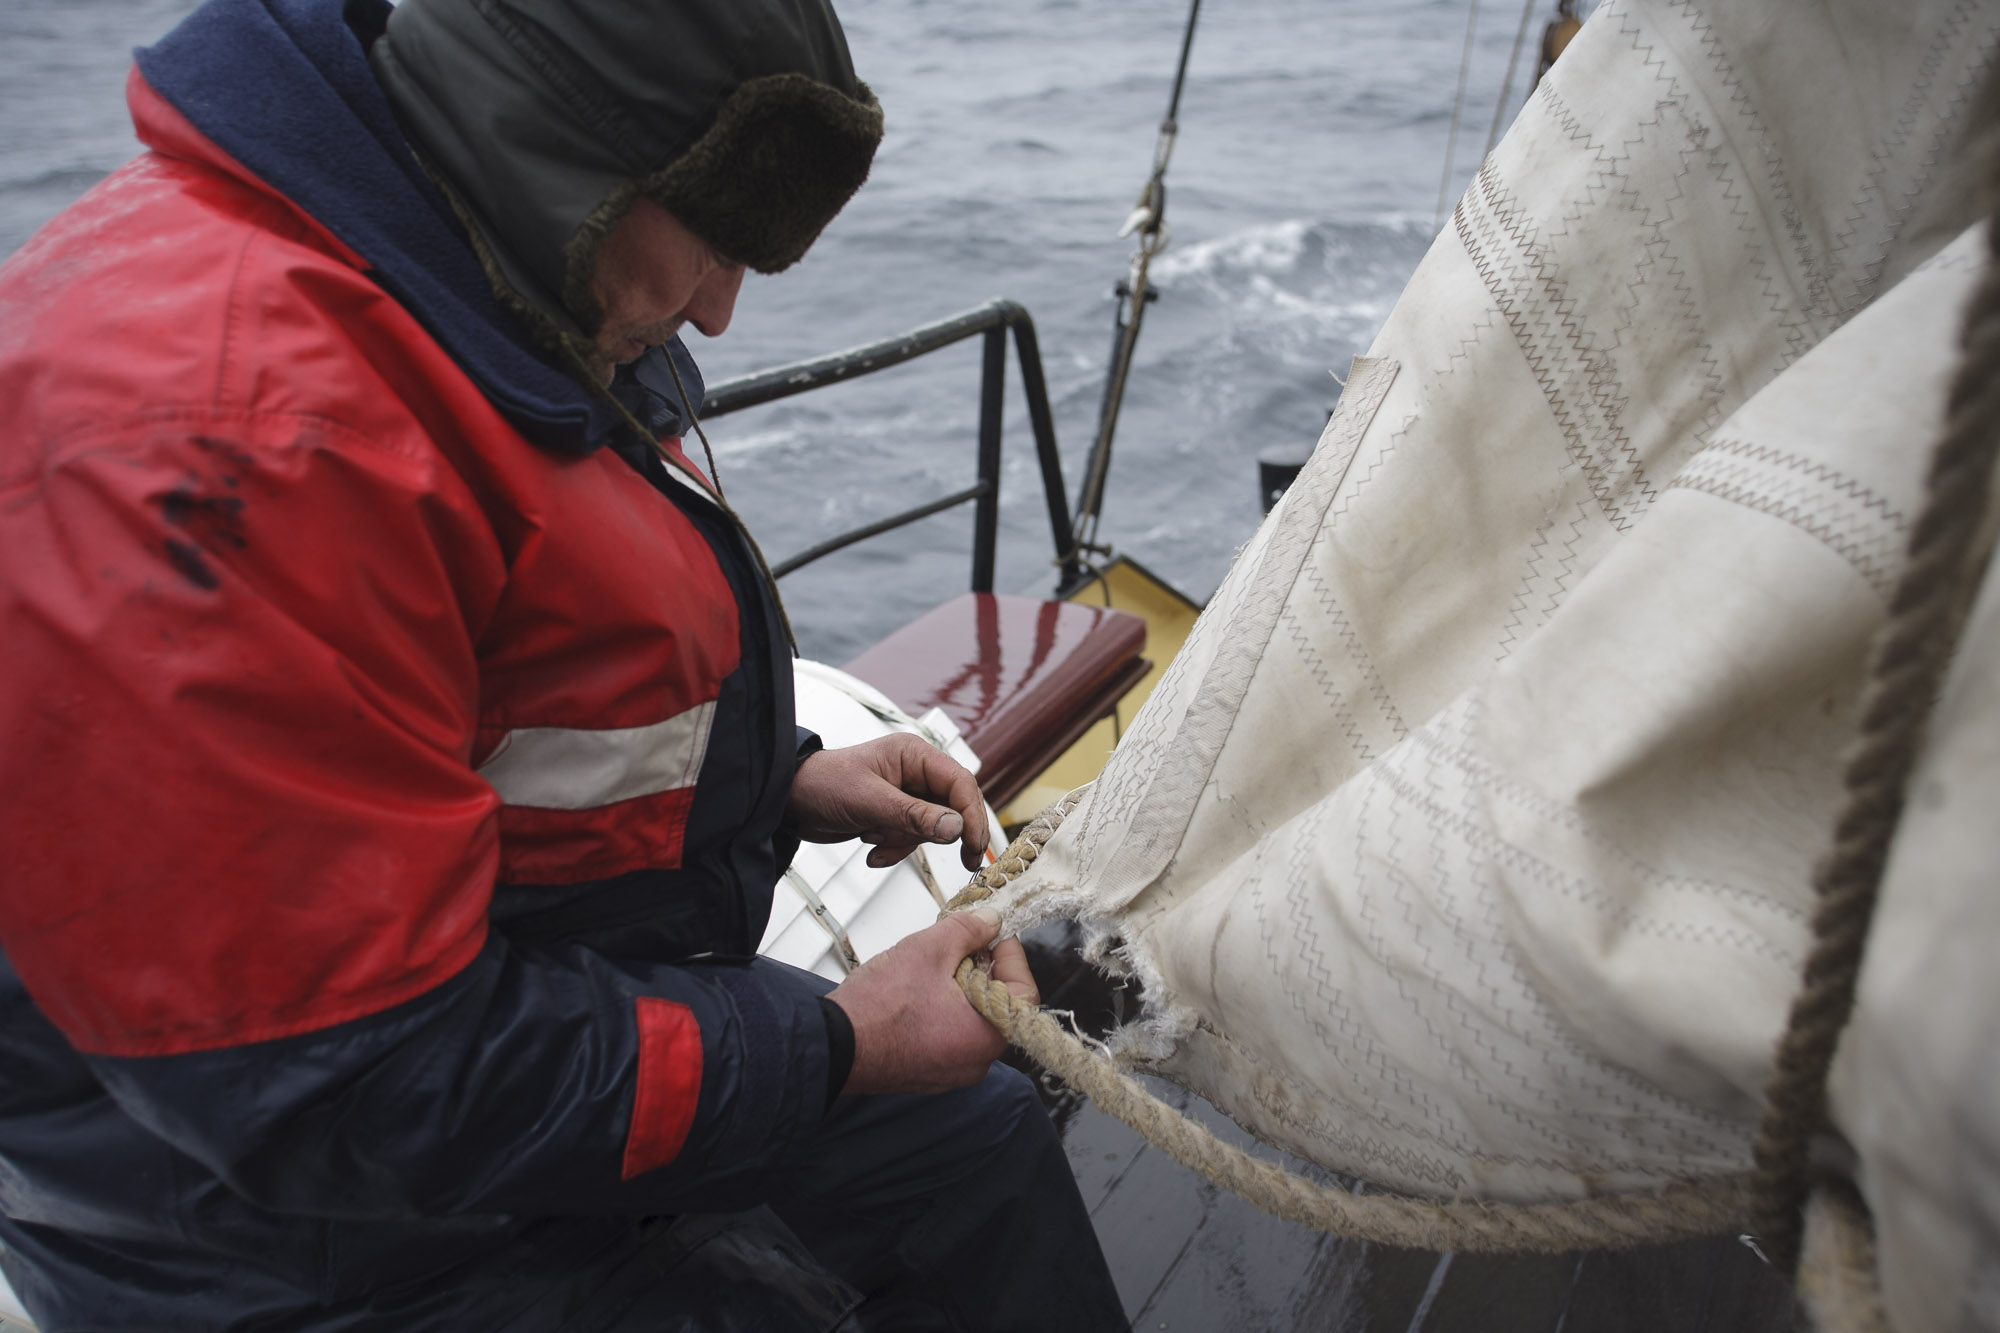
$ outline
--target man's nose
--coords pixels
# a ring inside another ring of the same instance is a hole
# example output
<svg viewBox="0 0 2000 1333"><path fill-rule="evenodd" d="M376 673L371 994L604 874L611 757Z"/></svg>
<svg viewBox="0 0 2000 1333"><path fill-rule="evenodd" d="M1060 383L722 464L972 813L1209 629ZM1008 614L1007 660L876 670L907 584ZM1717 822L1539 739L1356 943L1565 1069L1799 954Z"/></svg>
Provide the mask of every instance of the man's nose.
<svg viewBox="0 0 2000 1333"><path fill-rule="evenodd" d="M711 270L699 285L684 311L684 317L705 336L711 338L720 336L730 324L734 307L744 274L743 266L734 264L722 264Z"/></svg>

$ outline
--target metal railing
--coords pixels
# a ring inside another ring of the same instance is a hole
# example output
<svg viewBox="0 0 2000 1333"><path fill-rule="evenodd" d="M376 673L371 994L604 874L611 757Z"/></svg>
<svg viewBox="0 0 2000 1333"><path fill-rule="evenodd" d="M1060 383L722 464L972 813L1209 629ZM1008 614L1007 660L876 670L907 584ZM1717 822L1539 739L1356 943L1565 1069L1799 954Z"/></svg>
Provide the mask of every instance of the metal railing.
<svg viewBox="0 0 2000 1333"><path fill-rule="evenodd" d="M997 542L1006 336L1011 329L1041 472L1055 556L1062 563L1062 583L1071 584L1081 573L1034 324L1026 308L1010 300L995 300L958 315L870 345L725 381L707 390L701 416L709 419L892 367L980 334L984 335L975 484L828 539L775 564L773 574L780 577L843 548L966 503L975 503L971 590L992 592Z"/></svg>

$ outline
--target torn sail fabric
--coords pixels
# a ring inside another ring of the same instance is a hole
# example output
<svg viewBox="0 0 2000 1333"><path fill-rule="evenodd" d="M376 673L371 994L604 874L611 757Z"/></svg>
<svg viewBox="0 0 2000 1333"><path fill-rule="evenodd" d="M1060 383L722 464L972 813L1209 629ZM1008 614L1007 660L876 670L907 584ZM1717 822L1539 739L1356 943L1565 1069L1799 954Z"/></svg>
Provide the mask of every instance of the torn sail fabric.
<svg viewBox="0 0 2000 1333"><path fill-rule="evenodd" d="M1310 463L1242 554L1090 792L1012 889L1016 924L1067 913L1146 984L1148 1020L1122 1034L1126 1051L1192 1087L1271 1143L1332 1169L1420 1196L1531 1201L1628 1192L1744 1170L1808 936L1812 866L1829 845L1870 646L1902 564L1982 248L1965 145L1973 98L2000 42L2000 3L1822 4L1606 0L1486 162L1348 383ZM1990 995L1990 937L1932 932L1899 963L1873 955L1855 1030L1878 1077L1841 1082L1835 1112L1862 1144L1892 1307L1928 1333L1986 1306L2000 1207L1992 1140L1991 1007L1961 1012L1959 997ZM1949 864L1911 848L1905 893L1922 902L1927 869L1955 888L1958 919L1991 921L1993 768L1974 780L1987 739L1953 736L1956 752L1912 807L1958 810ZM1968 717L1992 711L1969 661L1958 696ZM1902 1022L1870 1019L1869 982ZM1918 957L1956 969L1927 983Z"/></svg>

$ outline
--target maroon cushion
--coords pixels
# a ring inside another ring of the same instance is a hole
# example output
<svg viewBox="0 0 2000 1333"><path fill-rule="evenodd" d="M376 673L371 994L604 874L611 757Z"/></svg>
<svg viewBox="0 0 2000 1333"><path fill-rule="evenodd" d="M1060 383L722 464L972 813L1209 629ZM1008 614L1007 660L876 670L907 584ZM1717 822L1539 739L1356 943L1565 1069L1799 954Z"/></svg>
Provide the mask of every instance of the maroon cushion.
<svg viewBox="0 0 2000 1333"><path fill-rule="evenodd" d="M878 688L915 716L937 706L951 717L982 762L981 785L992 804L1004 805L1116 703L1150 667L1141 656L1147 629L1140 617L1106 608L1006 595L967 593L948 601L879 642L848 663L845 669Z"/></svg>

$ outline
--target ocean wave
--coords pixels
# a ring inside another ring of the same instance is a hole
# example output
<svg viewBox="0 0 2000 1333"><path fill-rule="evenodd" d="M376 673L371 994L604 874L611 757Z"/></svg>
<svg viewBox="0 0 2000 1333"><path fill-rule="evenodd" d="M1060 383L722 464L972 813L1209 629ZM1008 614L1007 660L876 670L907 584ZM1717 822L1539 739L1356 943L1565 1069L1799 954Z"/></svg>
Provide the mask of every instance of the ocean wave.
<svg viewBox="0 0 2000 1333"><path fill-rule="evenodd" d="M1269 274L1290 272L1296 268L1305 249L1307 236L1314 224L1307 220L1294 218L1246 229L1170 251L1151 267L1152 276L1163 286L1193 278L1257 272Z"/></svg>

